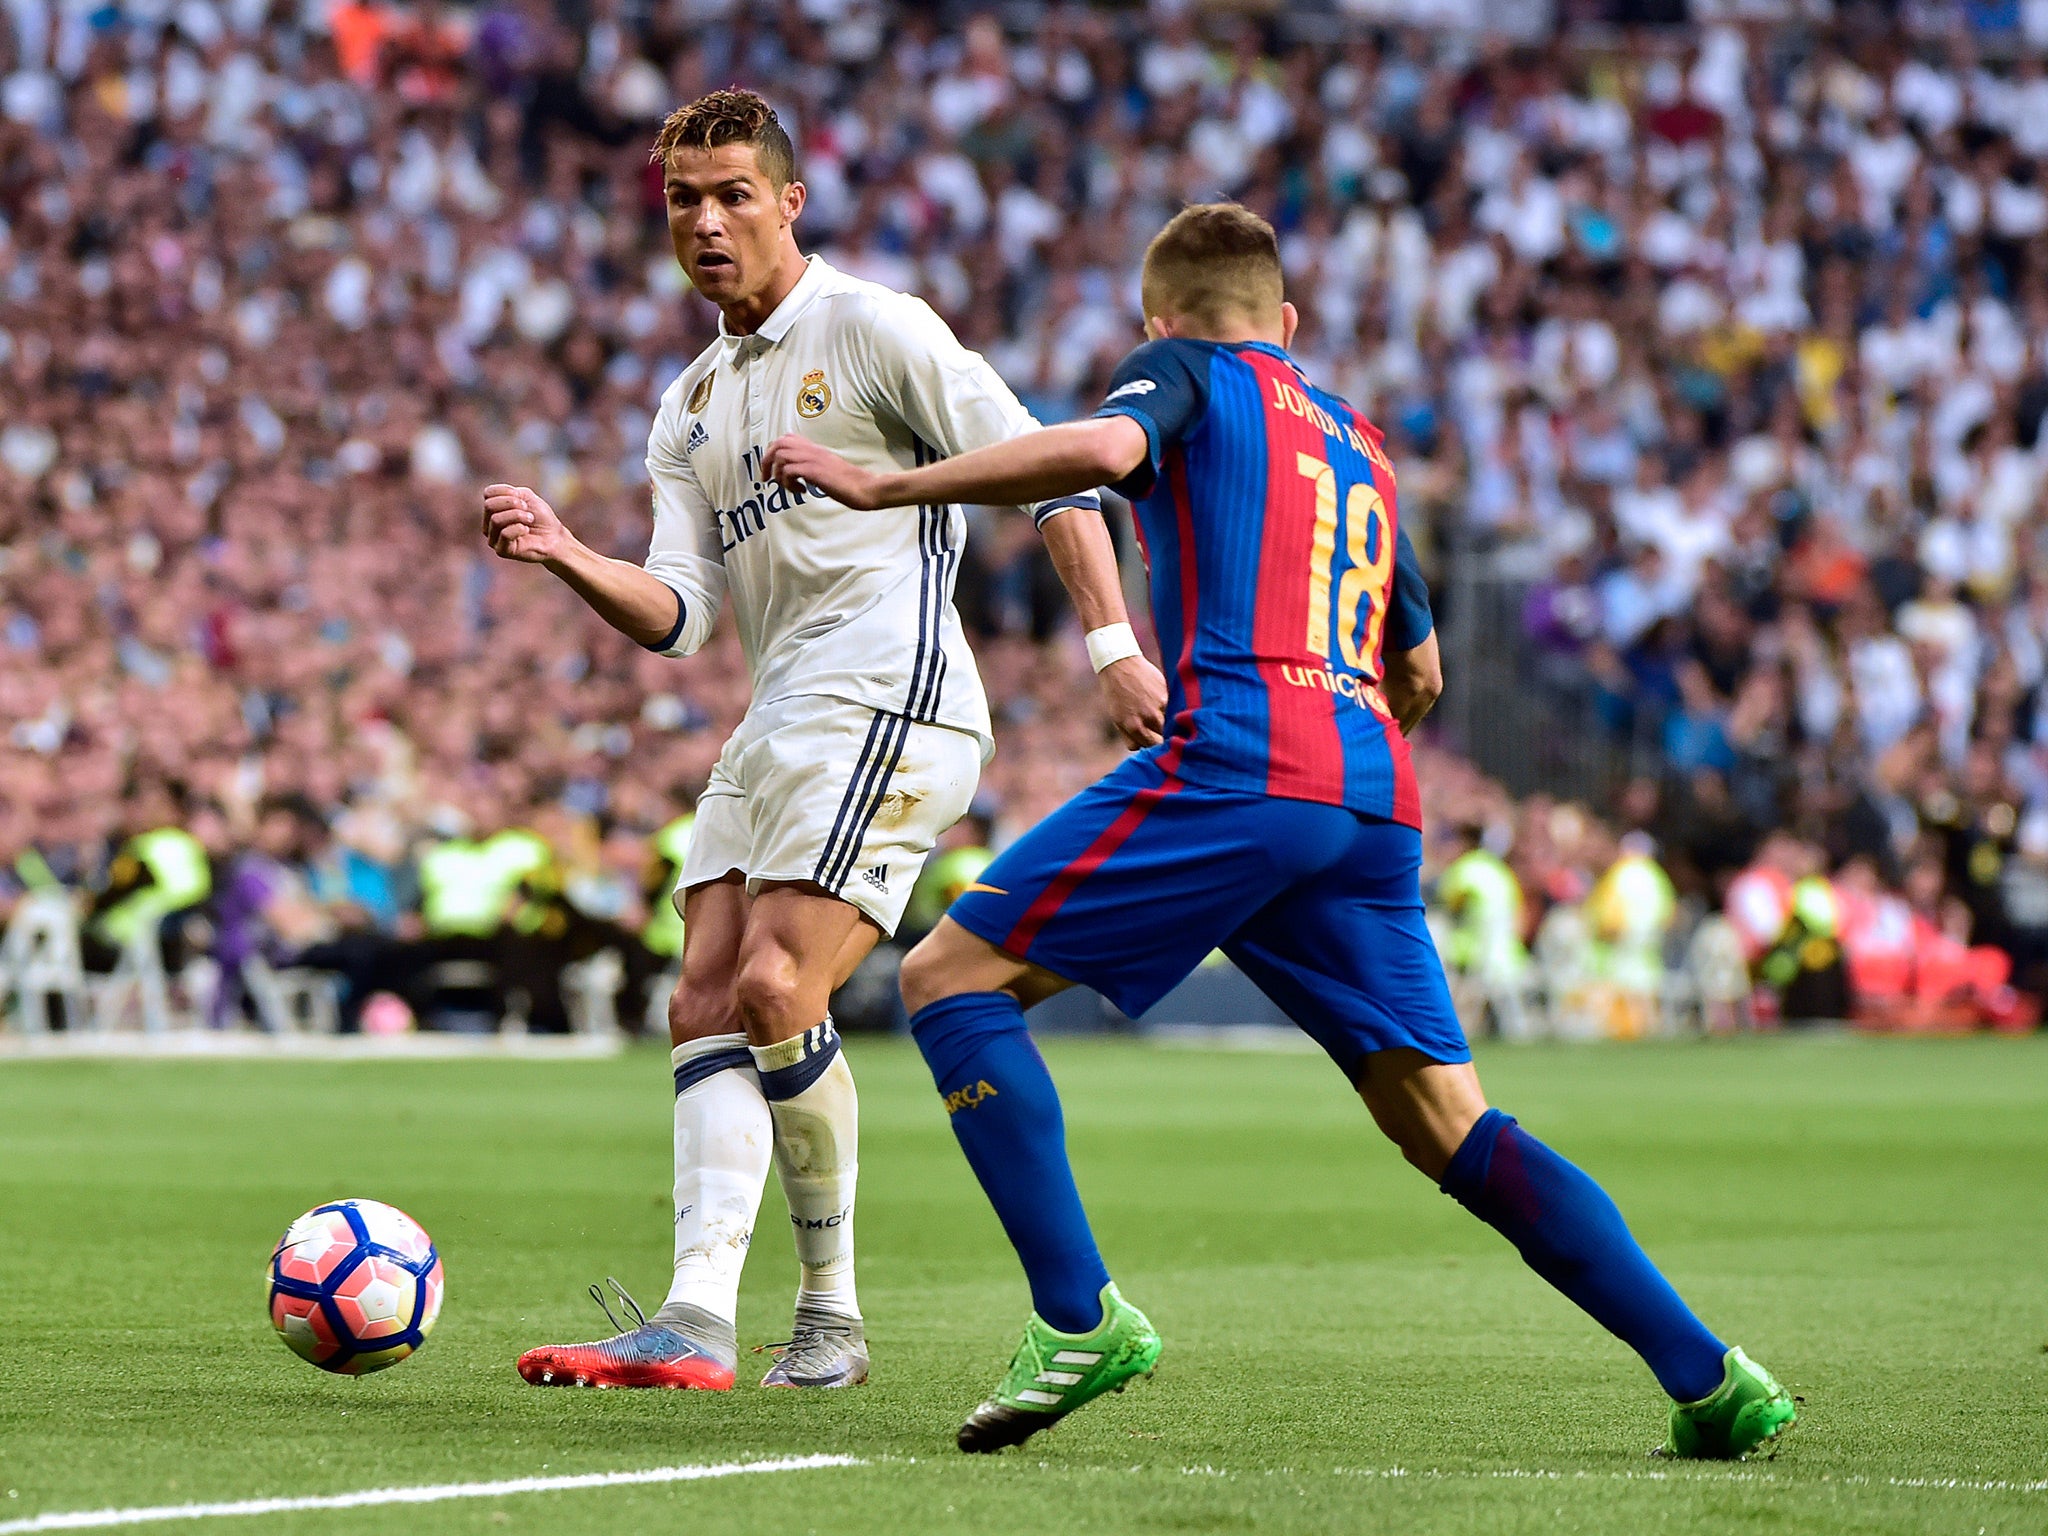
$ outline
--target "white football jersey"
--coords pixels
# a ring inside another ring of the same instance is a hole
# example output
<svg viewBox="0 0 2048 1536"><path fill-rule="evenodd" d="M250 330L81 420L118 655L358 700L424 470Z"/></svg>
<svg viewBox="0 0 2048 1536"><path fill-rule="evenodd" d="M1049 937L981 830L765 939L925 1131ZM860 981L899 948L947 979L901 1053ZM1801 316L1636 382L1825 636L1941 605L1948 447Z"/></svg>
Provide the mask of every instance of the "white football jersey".
<svg viewBox="0 0 2048 1536"><path fill-rule="evenodd" d="M790 493L761 474L762 453L781 435L796 432L867 468L908 468L1017 436L1039 425L986 361L964 347L924 301L848 276L814 256L797 285L751 336L721 335L664 393L645 459L653 486L654 530L646 568L678 592L677 629L656 649L672 656L694 652L712 633L722 592L729 585L757 708L794 695L824 695L975 733L989 750L990 722L985 696L951 599L966 523L957 505L856 511L814 491ZM1093 493L1028 508L1038 522L1067 507L1100 505Z"/></svg>

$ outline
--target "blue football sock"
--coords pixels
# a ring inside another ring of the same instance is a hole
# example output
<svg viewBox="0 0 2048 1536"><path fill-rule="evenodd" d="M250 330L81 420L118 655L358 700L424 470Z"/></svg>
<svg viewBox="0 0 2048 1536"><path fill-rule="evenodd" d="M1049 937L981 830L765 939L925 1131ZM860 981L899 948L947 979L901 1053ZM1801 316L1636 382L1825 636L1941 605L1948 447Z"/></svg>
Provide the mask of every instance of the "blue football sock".
<svg viewBox="0 0 2048 1536"><path fill-rule="evenodd" d="M955 994L923 1008L911 1020L911 1028L946 1105L954 1133L1024 1265L1037 1314L1055 1330L1086 1334L1102 1324L1101 1291L1110 1279L1093 1238L1067 1159L1062 1111L1053 1080L1029 1034L1019 1002L1005 992Z"/></svg>
<svg viewBox="0 0 2048 1536"><path fill-rule="evenodd" d="M1513 1117L1491 1108L1476 1122L1443 1174L1439 1187L1513 1242L1531 1268L1639 1354L1671 1398L1687 1403L1706 1398L1723 1384L1725 1346L1694 1315L1636 1242L1616 1205L1591 1177L1521 1129Z"/></svg>

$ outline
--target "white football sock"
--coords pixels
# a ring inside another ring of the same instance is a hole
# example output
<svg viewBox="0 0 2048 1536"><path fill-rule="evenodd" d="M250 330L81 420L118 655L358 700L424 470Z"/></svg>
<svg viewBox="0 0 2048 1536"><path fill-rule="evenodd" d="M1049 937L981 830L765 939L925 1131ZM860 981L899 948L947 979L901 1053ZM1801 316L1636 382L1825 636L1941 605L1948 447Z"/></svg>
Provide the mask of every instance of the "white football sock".
<svg viewBox="0 0 2048 1536"><path fill-rule="evenodd" d="M697 1307L727 1322L735 1321L739 1285L772 1155L773 1125L743 1034L711 1036L673 1047L671 1060L683 1089L675 1095L674 1273L666 1304Z"/></svg>
<svg viewBox="0 0 2048 1536"><path fill-rule="evenodd" d="M858 1105L856 1086L829 1017L825 1023L778 1045L753 1048L752 1054L774 1123L774 1161L790 1213L795 1244L802 1271L797 1303L849 1318L860 1318L854 1275L853 1219L857 1179Z"/></svg>

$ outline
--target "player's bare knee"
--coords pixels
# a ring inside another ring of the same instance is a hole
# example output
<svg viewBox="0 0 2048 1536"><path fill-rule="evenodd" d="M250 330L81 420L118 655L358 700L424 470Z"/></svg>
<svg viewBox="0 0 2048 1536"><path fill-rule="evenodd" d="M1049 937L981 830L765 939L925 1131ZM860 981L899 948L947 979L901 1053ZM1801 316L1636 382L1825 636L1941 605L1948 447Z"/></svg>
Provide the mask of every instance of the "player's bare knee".
<svg viewBox="0 0 2048 1536"><path fill-rule="evenodd" d="M1486 1102L1469 1063L1433 1064L1408 1051L1389 1051L1373 1057L1358 1084L1359 1093L1379 1129L1397 1146L1406 1160L1434 1180L1439 1180L1471 1128L1486 1111Z"/></svg>
<svg viewBox="0 0 2048 1536"><path fill-rule="evenodd" d="M714 1035L736 1033L740 1028L730 979L722 979L715 985L696 980L686 974L671 993L668 1004L668 1020L672 1045L679 1045Z"/></svg>
<svg viewBox="0 0 2048 1536"><path fill-rule="evenodd" d="M904 957L899 973L899 984L906 1011L913 1015L932 1003L941 1000L955 990L949 985L947 970L940 947L934 945L931 936L927 936Z"/></svg>
<svg viewBox="0 0 2048 1536"><path fill-rule="evenodd" d="M907 1013L914 1014L932 1004L962 993L1009 990L1023 968L1021 964L948 919L942 919L939 926L913 947L900 968L899 983Z"/></svg>
<svg viewBox="0 0 2048 1536"><path fill-rule="evenodd" d="M803 1003L803 980L796 958L777 946L765 946L745 959L735 980L734 997L738 1018L749 1039L760 1045L784 1040L820 1022Z"/></svg>
<svg viewBox="0 0 2048 1536"><path fill-rule="evenodd" d="M1383 1090L1377 1091L1371 1081L1362 1081L1358 1086L1360 1097L1377 1127L1411 1164L1428 1174L1432 1147L1422 1125L1413 1114L1411 1105Z"/></svg>
<svg viewBox="0 0 2048 1536"><path fill-rule="evenodd" d="M1382 1121L1381 1127L1395 1144L1407 1162L1434 1181L1440 1181L1462 1138L1447 1139L1441 1126L1424 1120L1410 1120L1393 1127Z"/></svg>

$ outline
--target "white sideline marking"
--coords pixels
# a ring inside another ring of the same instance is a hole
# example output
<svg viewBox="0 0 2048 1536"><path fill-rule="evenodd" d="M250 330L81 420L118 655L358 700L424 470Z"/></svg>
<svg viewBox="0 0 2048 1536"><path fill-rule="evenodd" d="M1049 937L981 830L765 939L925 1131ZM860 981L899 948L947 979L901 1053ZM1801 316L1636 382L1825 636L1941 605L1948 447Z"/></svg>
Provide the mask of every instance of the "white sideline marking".
<svg viewBox="0 0 2048 1536"><path fill-rule="evenodd" d="M63 1530L91 1529L197 1519L438 1502L544 1492L693 1481L751 1474L861 1465L860 1459L842 1455L812 1455L745 1462L672 1466L634 1471L519 1478L497 1481L374 1489L333 1495L87 1511L54 1512L0 1524L0 1536Z"/></svg>
<svg viewBox="0 0 2048 1536"><path fill-rule="evenodd" d="M1243 1473L1205 1463L1180 1466L1178 1476L1226 1479L1333 1477L1387 1480L1450 1481L1533 1480L1549 1482L1640 1481L1709 1487L1736 1482L1769 1485L1789 1491L1835 1486L1884 1487L1915 1490L2048 1494L2048 1480L1977 1479L1939 1476L1912 1477L1821 1474L1817 1479L1782 1477L1773 1472L1723 1463L1691 1463L1689 1471L1640 1470L1456 1469L1402 1467L1262 1468ZM1136 1475L1147 1471L1174 1472L1170 1466L1063 1463L1062 1471ZM920 1458L876 1455L873 1462L920 1465ZM1052 1464L1039 1460L1037 1466L1044 1470Z"/></svg>
<svg viewBox="0 0 2048 1536"><path fill-rule="evenodd" d="M1612 1471L1531 1469L1455 1469L1391 1467L1330 1469L1330 1476L1385 1480L1458 1481L1532 1480L1552 1482L1639 1481L1710 1486L1733 1482L1767 1484L1788 1489L1834 1485L1940 1491L2001 1492L2023 1494L2048 1494L2048 1480L1977 1479L1954 1477L1912 1477L1822 1474L1818 1479L1785 1478L1772 1472L1703 1462L1687 1473L1645 1469ZM1234 1479L1241 1474L1207 1464L1180 1467L1180 1475ZM1276 1468L1259 1470L1264 1477L1316 1475L1312 1469Z"/></svg>
<svg viewBox="0 0 2048 1536"><path fill-rule="evenodd" d="M429 1032L392 1036L269 1035L254 1031L177 1030L155 1035L131 1032L57 1032L26 1037L0 1028L0 1062L87 1058L314 1060L319 1061L489 1059L598 1059L619 1056L626 1046L622 1035L471 1035Z"/></svg>
<svg viewBox="0 0 2048 1536"><path fill-rule="evenodd" d="M1981 1480L1950 1478L1903 1478L1891 1477L1886 1479L1887 1485L1899 1488L2034 1493L2048 1492L2048 1480L2017 1482L2003 1479ZM1844 1482L1862 1482L1861 1478L1844 1478Z"/></svg>

